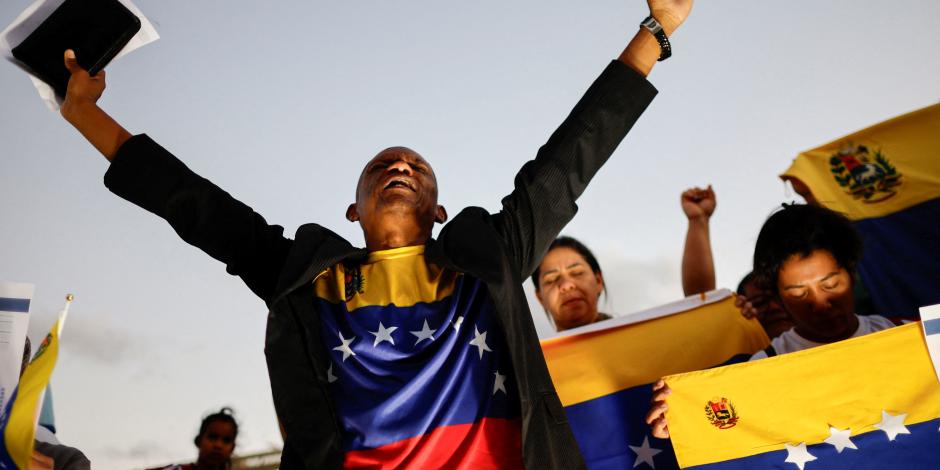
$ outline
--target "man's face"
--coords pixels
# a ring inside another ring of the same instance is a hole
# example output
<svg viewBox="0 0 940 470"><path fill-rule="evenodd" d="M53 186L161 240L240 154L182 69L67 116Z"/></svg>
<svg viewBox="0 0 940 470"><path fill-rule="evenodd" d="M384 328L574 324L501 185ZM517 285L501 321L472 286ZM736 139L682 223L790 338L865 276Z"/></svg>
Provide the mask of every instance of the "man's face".
<svg viewBox="0 0 940 470"><path fill-rule="evenodd" d="M361 174L357 187L356 201L347 214L348 219L360 221L365 231L382 231L389 224L416 224L417 227L426 228L428 236L435 220L444 221L440 213L444 210L437 205L437 181L431 166L417 153L405 147L392 147L381 152L368 163Z"/></svg>
<svg viewBox="0 0 940 470"><path fill-rule="evenodd" d="M776 298L766 291L760 288L753 281L744 284L744 295L757 312L757 318L767 334L769 338L774 338L793 327L794 325L790 317L782 307Z"/></svg>
<svg viewBox="0 0 940 470"><path fill-rule="evenodd" d="M851 337L859 325L854 314L853 281L849 273L840 266L829 251L817 250L805 257L794 255L784 262L778 273L778 288L781 301L794 322L798 333L810 340L823 343L833 342Z"/></svg>
<svg viewBox="0 0 940 470"><path fill-rule="evenodd" d="M566 247L556 247L549 252L540 264L539 281L539 288L536 292L537 298L545 309L552 315L556 328L560 331L592 323L598 318L597 300L603 289L603 280L600 273L595 273L587 262L576 250Z"/></svg>

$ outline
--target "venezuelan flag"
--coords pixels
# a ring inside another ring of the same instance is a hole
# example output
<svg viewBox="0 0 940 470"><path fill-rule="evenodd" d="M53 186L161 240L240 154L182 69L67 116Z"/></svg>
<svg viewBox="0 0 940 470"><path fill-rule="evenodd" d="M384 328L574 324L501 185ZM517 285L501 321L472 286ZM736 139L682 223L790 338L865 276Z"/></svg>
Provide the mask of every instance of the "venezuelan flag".
<svg viewBox="0 0 940 470"><path fill-rule="evenodd" d="M669 442L651 437L644 419L650 404L651 384L663 376L681 371L691 371L744 360L768 345L769 340L757 321L745 319L735 307L729 290L711 292L705 299L696 296L649 311L572 330L564 335L542 341L542 348L555 385L584 458L591 469L616 469L633 468L644 464L659 470L678 467Z"/></svg>
<svg viewBox="0 0 940 470"><path fill-rule="evenodd" d="M383 469L506 469L523 468L519 403L515 377L491 298L483 281L425 262L423 245L371 252L365 261L353 266L338 264L320 274L314 283L320 317L320 335L331 356L327 376L343 435L344 468Z"/></svg>
<svg viewBox="0 0 940 470"><path fill-rule="evenodd" d="M58 357L59 337L66 318L67 308L62 313L36 352L32 362L28 365L10 399L4 408L0 420L0 469L29 469L29 463L33 452L36 426L41 409L41 401L54 369Z"/></svg>
<svg viewBox="0 0 940 470"><path fill-rule="evenodd" d="M665 377L672 390L667 416L674 449L679 462L685 468L747 469L752 468L906 468L940 468L940 388L922 336L920 322L832 344L752 362Z"/></svg>
<svg viewBox="0 0 940 470"><path fill-rule="evenodd" d="M940 303L940 203L940 103L886 121L798 155L789 169L781 175L781 179L802 181L820 205L844 214L854 221L864 240L864 253L858 269L860 277L870 296L876 313L891 317L917 318L917 307Z"/></svg>

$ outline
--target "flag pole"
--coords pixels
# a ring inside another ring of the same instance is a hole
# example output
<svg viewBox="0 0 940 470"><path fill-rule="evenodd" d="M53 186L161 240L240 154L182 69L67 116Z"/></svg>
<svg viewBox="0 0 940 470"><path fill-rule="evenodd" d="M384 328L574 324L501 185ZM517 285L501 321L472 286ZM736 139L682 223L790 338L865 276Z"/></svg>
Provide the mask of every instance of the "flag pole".
<svg viewBox="0 0 940 470"><path fill-rule="evenodd" d="M57 335L61 335L61 332L64 326L65 320L66 320L71 303L74 299L74 295L70 293L65 296L66 303L64 307L59 316L58 327Z"/></svg>

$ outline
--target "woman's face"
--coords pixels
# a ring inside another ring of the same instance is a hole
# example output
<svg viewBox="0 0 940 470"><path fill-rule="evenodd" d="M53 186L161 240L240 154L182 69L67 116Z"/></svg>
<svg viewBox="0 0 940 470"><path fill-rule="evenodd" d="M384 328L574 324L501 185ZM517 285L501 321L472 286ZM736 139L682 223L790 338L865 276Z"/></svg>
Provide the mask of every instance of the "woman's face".
<svg viewBox="0 0 940 470"><path fill-rule="evenodd" d="M592 323L596 320L598 315L597 302L604 285L602 275L593 271L585 259L574 249L566 247L557 247L548 252L540 265L539 288L535 294L545 310L552 315L556 328L560 331Z"/></svg>
<svg viewBox="0 0 940 470"><path fill-rule="evenodd" d="M849 338L857 331L858 321L854 313L853 280L850 274L840 266L830 252L825 250L817 250L805 257L793 255L783 263L778 274L778 290L782 304L790 315L799 334L810 340L822 343L827 343Z"/></svg>
<svg viewBox="0 0 940 470"><path fill-rule="evenodd" d="M233 424L225 421L214 420L208 424L205 431L200 437L198 441L199 455L199 462L210 467L217 467L221 468L229 459L234 449L236 432Z"/></svg>

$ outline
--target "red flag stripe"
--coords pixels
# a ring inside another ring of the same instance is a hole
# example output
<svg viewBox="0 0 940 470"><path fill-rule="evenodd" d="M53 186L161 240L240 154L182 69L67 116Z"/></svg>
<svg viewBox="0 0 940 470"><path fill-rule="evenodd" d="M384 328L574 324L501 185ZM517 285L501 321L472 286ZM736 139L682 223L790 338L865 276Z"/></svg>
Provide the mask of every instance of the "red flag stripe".
<svg viewBox="0 0 940 470"><path fill-rule="evenodd" d="M523 469L520 438L521 432L520 420L516 419L483 418L480 422L440 427L425 435L403 440L377 448L347 452L343 468L352 469L428 469L437 468L460 469Z"/></svg>

